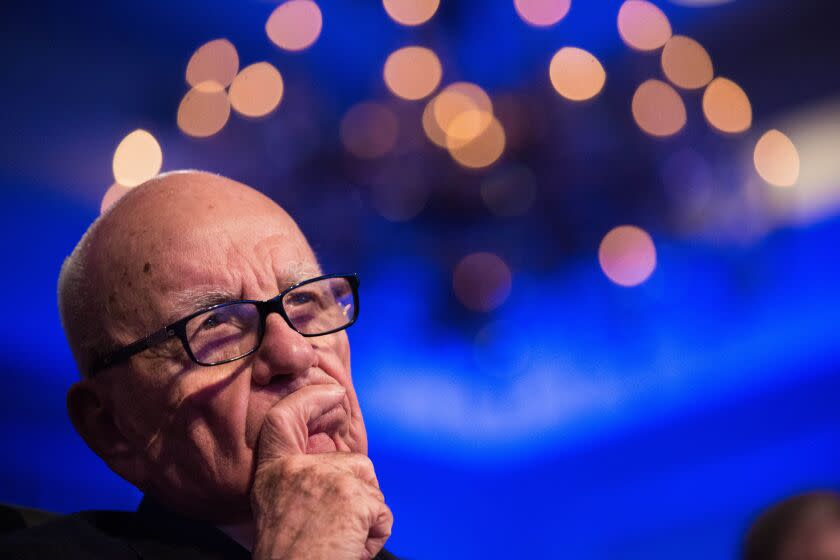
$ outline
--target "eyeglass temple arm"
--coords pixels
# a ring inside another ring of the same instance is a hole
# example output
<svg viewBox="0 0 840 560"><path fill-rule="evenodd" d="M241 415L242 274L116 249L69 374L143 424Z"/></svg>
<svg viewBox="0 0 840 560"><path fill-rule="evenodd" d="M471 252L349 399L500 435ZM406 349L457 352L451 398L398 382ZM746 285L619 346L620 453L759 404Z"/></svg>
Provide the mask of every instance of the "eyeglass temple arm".
<svg viewBox="0 0 840 560"><path fill-rule="evenodd" d="M95 362L91 369L90 375L92 376L96 373L109 367L125 361L132 357L132 356L158 344L175 335L174 324L163 328L145 337L137 340L103 357Z"/></svg>

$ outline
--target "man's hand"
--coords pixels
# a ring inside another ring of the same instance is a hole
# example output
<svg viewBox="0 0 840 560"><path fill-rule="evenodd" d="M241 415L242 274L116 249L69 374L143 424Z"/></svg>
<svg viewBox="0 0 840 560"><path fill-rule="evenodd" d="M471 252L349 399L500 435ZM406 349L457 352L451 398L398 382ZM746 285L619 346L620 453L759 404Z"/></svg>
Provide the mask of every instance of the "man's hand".
<svg viewBox="0 0 840 560"><path fill-rule="evenodd" d="M281 558L285 560L308 559L369 560L379 552L390 535L393 517L379 489L373 466L367 456L358 453L340 452L307 455L308 425L326 412L340 405L346 392L340 385L311 385L302 388L284 398L267 413L260 435L255 479L251 499L256 526L255 559Z"/></svg>

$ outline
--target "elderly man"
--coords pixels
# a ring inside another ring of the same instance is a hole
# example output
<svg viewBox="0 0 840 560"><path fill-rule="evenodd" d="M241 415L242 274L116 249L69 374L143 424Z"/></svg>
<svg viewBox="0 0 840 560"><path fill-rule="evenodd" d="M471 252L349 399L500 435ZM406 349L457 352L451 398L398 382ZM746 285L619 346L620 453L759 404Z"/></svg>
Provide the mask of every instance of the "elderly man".
<svg viewBox="0 0 840 560"><path fill-rule="evenodd" d="M160 176L131 191L92 225L63 267L59 282L59 306L64 327L82 378L68 391L67 404L72 423L85 441L115 472L145 493L139 512L85 512L13 533L0 542L0 557L124 558L322 558L327 559L394 558L382 548L391 531L392 515L383 498L367 450L366 432L350 372L350 350L345 329L354 323L359 308L356 275L324 275L304 235L286 212L256 190L225 178L201 172L178 172Z"/></svg>

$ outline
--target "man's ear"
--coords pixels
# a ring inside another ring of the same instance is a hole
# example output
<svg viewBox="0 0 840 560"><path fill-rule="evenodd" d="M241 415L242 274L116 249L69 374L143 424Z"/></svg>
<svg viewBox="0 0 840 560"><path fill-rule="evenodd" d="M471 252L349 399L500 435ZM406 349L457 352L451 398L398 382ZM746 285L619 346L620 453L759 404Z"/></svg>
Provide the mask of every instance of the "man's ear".
<svg viewBox="0 0 840 560"><path fill-rule="evenodd" d="M130 442L120 429L114 415L114 409L106 385L91 379L83 379L73 384L67 392L67 409L73 426L91 449L104 460L109 467L122 477L136 485L142 480L142 473L137 470L141 461Z"/></svg>

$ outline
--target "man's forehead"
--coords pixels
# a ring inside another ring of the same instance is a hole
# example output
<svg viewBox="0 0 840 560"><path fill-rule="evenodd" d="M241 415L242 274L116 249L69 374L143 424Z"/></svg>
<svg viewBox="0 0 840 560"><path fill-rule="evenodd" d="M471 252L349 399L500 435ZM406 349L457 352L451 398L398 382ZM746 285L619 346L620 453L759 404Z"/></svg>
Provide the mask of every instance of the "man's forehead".
<svg viewBox="0 0 840 560"><path fill-rule="evenodd" d="M217 250L233 244L240 249L257 248L267 240L273 245L278 237L286 244L307 244L293 219L273 201L249 187L221 177L192 172L167 175L136 188L117 203L114 209L106 214L96 236L106 247L106 257L119 261L121 255L139 258L151 253L164 254L171 251L200 253Z"/></svg>
<svg viewBox="0 0 840 560"><path fill-rule="evenodd" d="M252 290L256 285L275 290L281 290L297 282L321 274L319 265L304 236L296 229L268 227L243 227L239 226L223 227L218 232L197 231L192 240L171 248L166 257L161 259L162 268L160 278L150 278L151 282L159 281L155 288L165 295L168 308L183 305L190 309L203 307L225 300L258 297ZM270 292L259 297L270 297Z"/></svg>
<svg viewBox="0 0 840 560"><path fill-rule="evenodd" d="M128 296L130 300L143 293L153 315L147 318L153 322L169 319L175 320L201 308L236 299L265 299L296 282L319 275L320 267L304 236L291 220L278 220L276 216L262 215L249 220L228 219L211 223L205 222L183 230L176 237L165 230L144 232L120 247L119 255L114 255L111 281L121 300Z"/></svg>
<svg viewBox="0 0 840 560"><path fill-rule="evenodd" d="M172 322L194 311L221 303L244 298L248 295L233 287L213 282L204 282L195 285L169 291L166 295L166 302L169 309L166 323ZM322 274L320 266L316 263L305 261L290 262L285 268L276 273L277 290L278 292L299 282ZM270 297L276 294L270 294L264 297Z"/></svg>

